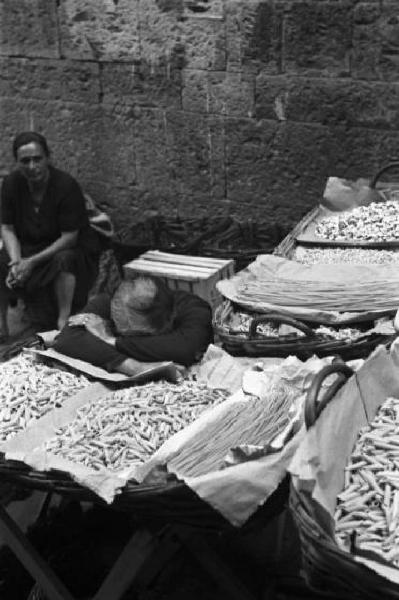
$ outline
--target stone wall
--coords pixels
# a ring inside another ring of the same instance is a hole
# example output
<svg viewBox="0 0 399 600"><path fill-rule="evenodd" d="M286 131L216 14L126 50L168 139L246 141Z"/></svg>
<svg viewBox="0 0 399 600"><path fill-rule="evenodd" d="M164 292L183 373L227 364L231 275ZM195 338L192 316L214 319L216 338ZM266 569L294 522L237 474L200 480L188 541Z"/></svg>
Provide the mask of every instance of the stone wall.
<svg viewBox="0 0 399 600"><path fill-rule="evenodd" d="M152 210L185 215L226 213L262 219L275 218L292 225L320 198L327 176L367 177L399 153L399 2L391 0L0 0L0 177L11 167L10 144L15 132L33 127L49 138L56 164L74 174L89 193L113 215L118 227Z"/></svg>

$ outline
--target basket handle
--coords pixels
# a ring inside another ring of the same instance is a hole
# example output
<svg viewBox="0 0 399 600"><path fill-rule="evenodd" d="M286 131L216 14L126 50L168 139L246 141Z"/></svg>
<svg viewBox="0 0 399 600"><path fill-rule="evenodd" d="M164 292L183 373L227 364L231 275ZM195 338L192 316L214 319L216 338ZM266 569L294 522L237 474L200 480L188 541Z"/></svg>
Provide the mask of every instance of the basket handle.
<svg viewBox="0 0 399 600"><path fill-rule="evenodd" d="M382 168L375 174L370 183L369 186L371 189L375 189L377 183L380 177L387 171L394 167L399 167L399 161L397 161L390 163Z"/></svg>
<svg viewBox="0 0 399 600"><path fill-rule="evenodd" d="M268 313L270 314L261 315L252 319L249 329L249 339L256 338L257 328L259 324L271 322L289 325L303 332L306 336L311 337L315 337L315 332L309 327L300 321L288 316L277 313Z"/></svg>
<svg viewBox="0 0 399 600"><path fill-rule="evenodd" d="M304 416L306 428L309 429L316 421L323 410L333 398L338 391L354 373L353 369L344 363L335 363L323 367L320 372L316 374L307 393L305 404L305 412ZM329 376L336 373L340 376L334 381L319 402L318 398L323 381Z"/></svg>

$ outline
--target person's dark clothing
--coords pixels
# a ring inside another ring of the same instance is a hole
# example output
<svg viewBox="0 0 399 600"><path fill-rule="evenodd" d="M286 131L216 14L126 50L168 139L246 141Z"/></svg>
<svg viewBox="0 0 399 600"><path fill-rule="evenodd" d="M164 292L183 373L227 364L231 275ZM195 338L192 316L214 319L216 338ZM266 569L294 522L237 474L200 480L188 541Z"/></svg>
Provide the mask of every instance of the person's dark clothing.
<svg viewBox="0 0 399 600"><path fill-rule="evenodd" d="M7 225L13 225L20 244L22 257L32 256L50 245L59 238L62 232L79 231L77 244L74 248L61 251L45 262L36 267L22 290L15 290L27 301L37 293L50 285L60 271L72 272L76 277L76 286L73 304L74 310L79 310L87 302L88 292L96 277L100 250L100 244L97 233L90 227L83 194L81 188L74 178L67 173L50 166L48 185L42 202L37 212L35 211L26 179L19 171L14 171L4 179L1 192L1 223ZM3 247L0 253L0 293L8 293L5 285L8 269L9 256Z"/></svg>
<svg viewBox="0 0 399 600"><path fill-rule="evenodd" d="M169 333L125 336L117 336L115 346L104 342L83 328L66 326L58 336L53 349L74 358L81 359L108 370L112 371L128 357L145 362L171 361L188 366L199 360L209 344L213 341L212 314L209 304L201 298L187 292L177 290L173 292L175 305L175 317L171 331ZM111 320L110 309L111 297L105 294L101 294L90 300L82 312L93 313L98 315L107 320Z"/></svg>
<svg viewBox="0 0 399 600"><path fill-rule="evenodd" d="M1 223L15 226L16 234L26 252L26 256L38 252L51 244L60 236L61 232L79 231L78 247L87 252L97 252L98 242L90 227L83 193L77 181L69 174L50 166L49 171L49 179L46 191L38 212L35 211L26 179L18 170L5 177L2 187L1 200Z"/></svg>

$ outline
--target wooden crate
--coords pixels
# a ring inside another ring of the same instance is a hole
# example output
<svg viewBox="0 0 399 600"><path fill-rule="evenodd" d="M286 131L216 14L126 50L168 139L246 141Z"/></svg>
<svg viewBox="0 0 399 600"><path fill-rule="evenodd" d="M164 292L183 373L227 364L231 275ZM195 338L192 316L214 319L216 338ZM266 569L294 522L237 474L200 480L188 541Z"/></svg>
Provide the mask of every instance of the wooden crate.
<svg viewBox="0 0 399 600"><path fill-rule="evenodd" d="M146 252L123 267L126 278L139 274L147 274L157 276L163 279L170 289L184 290L195 294L209 302L213 310L222 302L223 298L216 288L216 283L222 279L229 278L234 275L234 260L229 260L167 253L154 250Z"/></svg>

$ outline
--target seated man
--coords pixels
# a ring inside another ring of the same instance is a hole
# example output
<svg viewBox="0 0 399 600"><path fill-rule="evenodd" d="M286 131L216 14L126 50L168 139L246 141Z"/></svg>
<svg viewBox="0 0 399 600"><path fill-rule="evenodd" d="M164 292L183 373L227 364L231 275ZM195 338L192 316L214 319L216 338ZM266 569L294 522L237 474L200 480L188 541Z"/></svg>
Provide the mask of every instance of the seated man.
<svg viewBox="0 0 399 600"><path fill-rule="evenodd" d="M172 291L168 289L161 279L150 276L139 276L135 279L122 281L112 297L106 294L100 294L89 301L83 312L69 318L68 323L55 340L54 349L68 356L86 361L110 371L117 371L130 376L139 373L145 367L154 366L161 361L171 361L186 368L199 360L209 344L213 341L212 318L211 308L206 301L190 293L178 290Z"/></svg>

